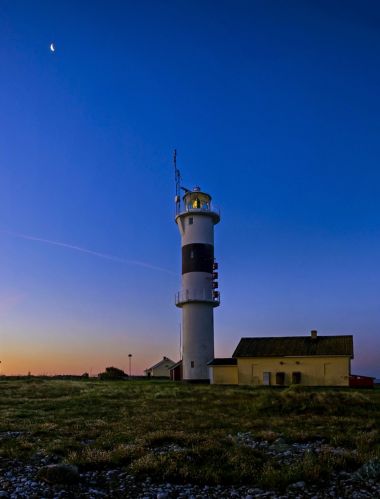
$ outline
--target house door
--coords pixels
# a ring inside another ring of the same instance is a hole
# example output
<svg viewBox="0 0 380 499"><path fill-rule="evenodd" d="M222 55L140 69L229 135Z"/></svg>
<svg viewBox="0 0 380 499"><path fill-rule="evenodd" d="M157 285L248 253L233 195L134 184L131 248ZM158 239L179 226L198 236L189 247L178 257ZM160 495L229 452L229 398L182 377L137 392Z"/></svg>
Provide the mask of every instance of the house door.
<svg viewBox="0 0 380 499"><path fill-rule="evenodd" d="M272 383L270 383L271 379L271 373L269 372L264 372L263 375L263 384L267 386L268 386Z"/></svg>
<svg viewBox="0 0 380 499"><path fill-rule="evenodd" d="M324 363L324 383L325 385L329 385L333 384L334 375L334 371L333 364L331 363Z"/></svg>
<svg viewBox="0 0 380 499"><path fill-rule="evenodd" d="M258 366L254 364L252 364L251 369L251 383L254 385L258 385L259 383Z"/></svg>

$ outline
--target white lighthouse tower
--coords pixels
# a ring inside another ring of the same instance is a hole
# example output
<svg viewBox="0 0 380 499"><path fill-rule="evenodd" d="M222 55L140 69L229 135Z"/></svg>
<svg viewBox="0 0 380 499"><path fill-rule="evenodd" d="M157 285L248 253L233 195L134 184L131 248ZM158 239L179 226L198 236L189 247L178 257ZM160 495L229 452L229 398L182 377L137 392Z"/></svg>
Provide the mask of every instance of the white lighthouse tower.
<svg viewBox="0 0 380 499"><path fill-rule="evenodd" d="M176 215L175 219L181 235L182 261L182 287L176 296L176 306L182 308L182 359L183 381L209 381L209 376L207 363L214 358L214 334L213 309L220 305L220 294L218 290L217 273L218 266L214 258L214 225L220 221L220 213L212 207L210 195L201 191L200 187L196 187L191 191L180 186L180 175L176 165L176 156L175 154L176 194ZM180 188L185 191L181 201Z"/></svg>

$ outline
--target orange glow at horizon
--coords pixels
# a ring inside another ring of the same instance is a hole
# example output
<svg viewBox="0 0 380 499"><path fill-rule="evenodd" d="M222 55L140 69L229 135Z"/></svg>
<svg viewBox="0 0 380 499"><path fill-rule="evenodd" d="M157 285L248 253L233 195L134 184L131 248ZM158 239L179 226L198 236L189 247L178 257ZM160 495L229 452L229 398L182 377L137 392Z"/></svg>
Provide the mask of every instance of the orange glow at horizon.
<svg viewBox="0 0 380 499"><path fill-rule="evenodd" d="M179 355L174 353L171 348L164 349L164 346L147 350L146 346L142 344L131 349L129 353L125 348L122 352L117 342L107 342L107 344L88 347L84 345L72 345L72 349L65 345L44 345L38 344L19 347L14 344L7 347L0 359L0 375L26 375L30 373L34 375L50 375L69 374L80 375L87 372L92 376L104 371L106 367L114 366L122 369L129 375L129 363L128 354L132 353L131 366L131 373L137 375L143 375L145 369L158 362L165 355L177 362Z"/></svg>

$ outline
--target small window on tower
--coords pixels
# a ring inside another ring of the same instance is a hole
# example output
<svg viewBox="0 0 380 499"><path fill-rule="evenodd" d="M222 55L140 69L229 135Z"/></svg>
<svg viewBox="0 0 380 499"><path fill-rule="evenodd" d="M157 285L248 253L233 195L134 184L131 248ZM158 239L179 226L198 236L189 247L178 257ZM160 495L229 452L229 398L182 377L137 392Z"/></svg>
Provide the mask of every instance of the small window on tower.
<svg viewBox="0 0 380 499"><path fill-rule="evenodd" d="M194 368L194 361L191 361L191 368Z"/></svg>
<svg viewBox="0 0 380 499"><path fill-rule="evenodd" d="M189 219L189 225L192 225L193 223L193 217L189 217L188 221Z"/></svg>

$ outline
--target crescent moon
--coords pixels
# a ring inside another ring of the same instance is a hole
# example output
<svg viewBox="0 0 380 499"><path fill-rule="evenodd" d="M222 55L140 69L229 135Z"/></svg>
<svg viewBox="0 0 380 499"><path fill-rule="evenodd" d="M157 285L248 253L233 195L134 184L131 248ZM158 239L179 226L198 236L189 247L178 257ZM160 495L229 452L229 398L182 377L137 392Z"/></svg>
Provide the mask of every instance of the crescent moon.
<svg viewBox="0 0 380 499"><path fill-rule="evenodd" d="M56 49L55 48L54 44L52 43L51 42L50 47L51 52L55 52Z"/></svg>

